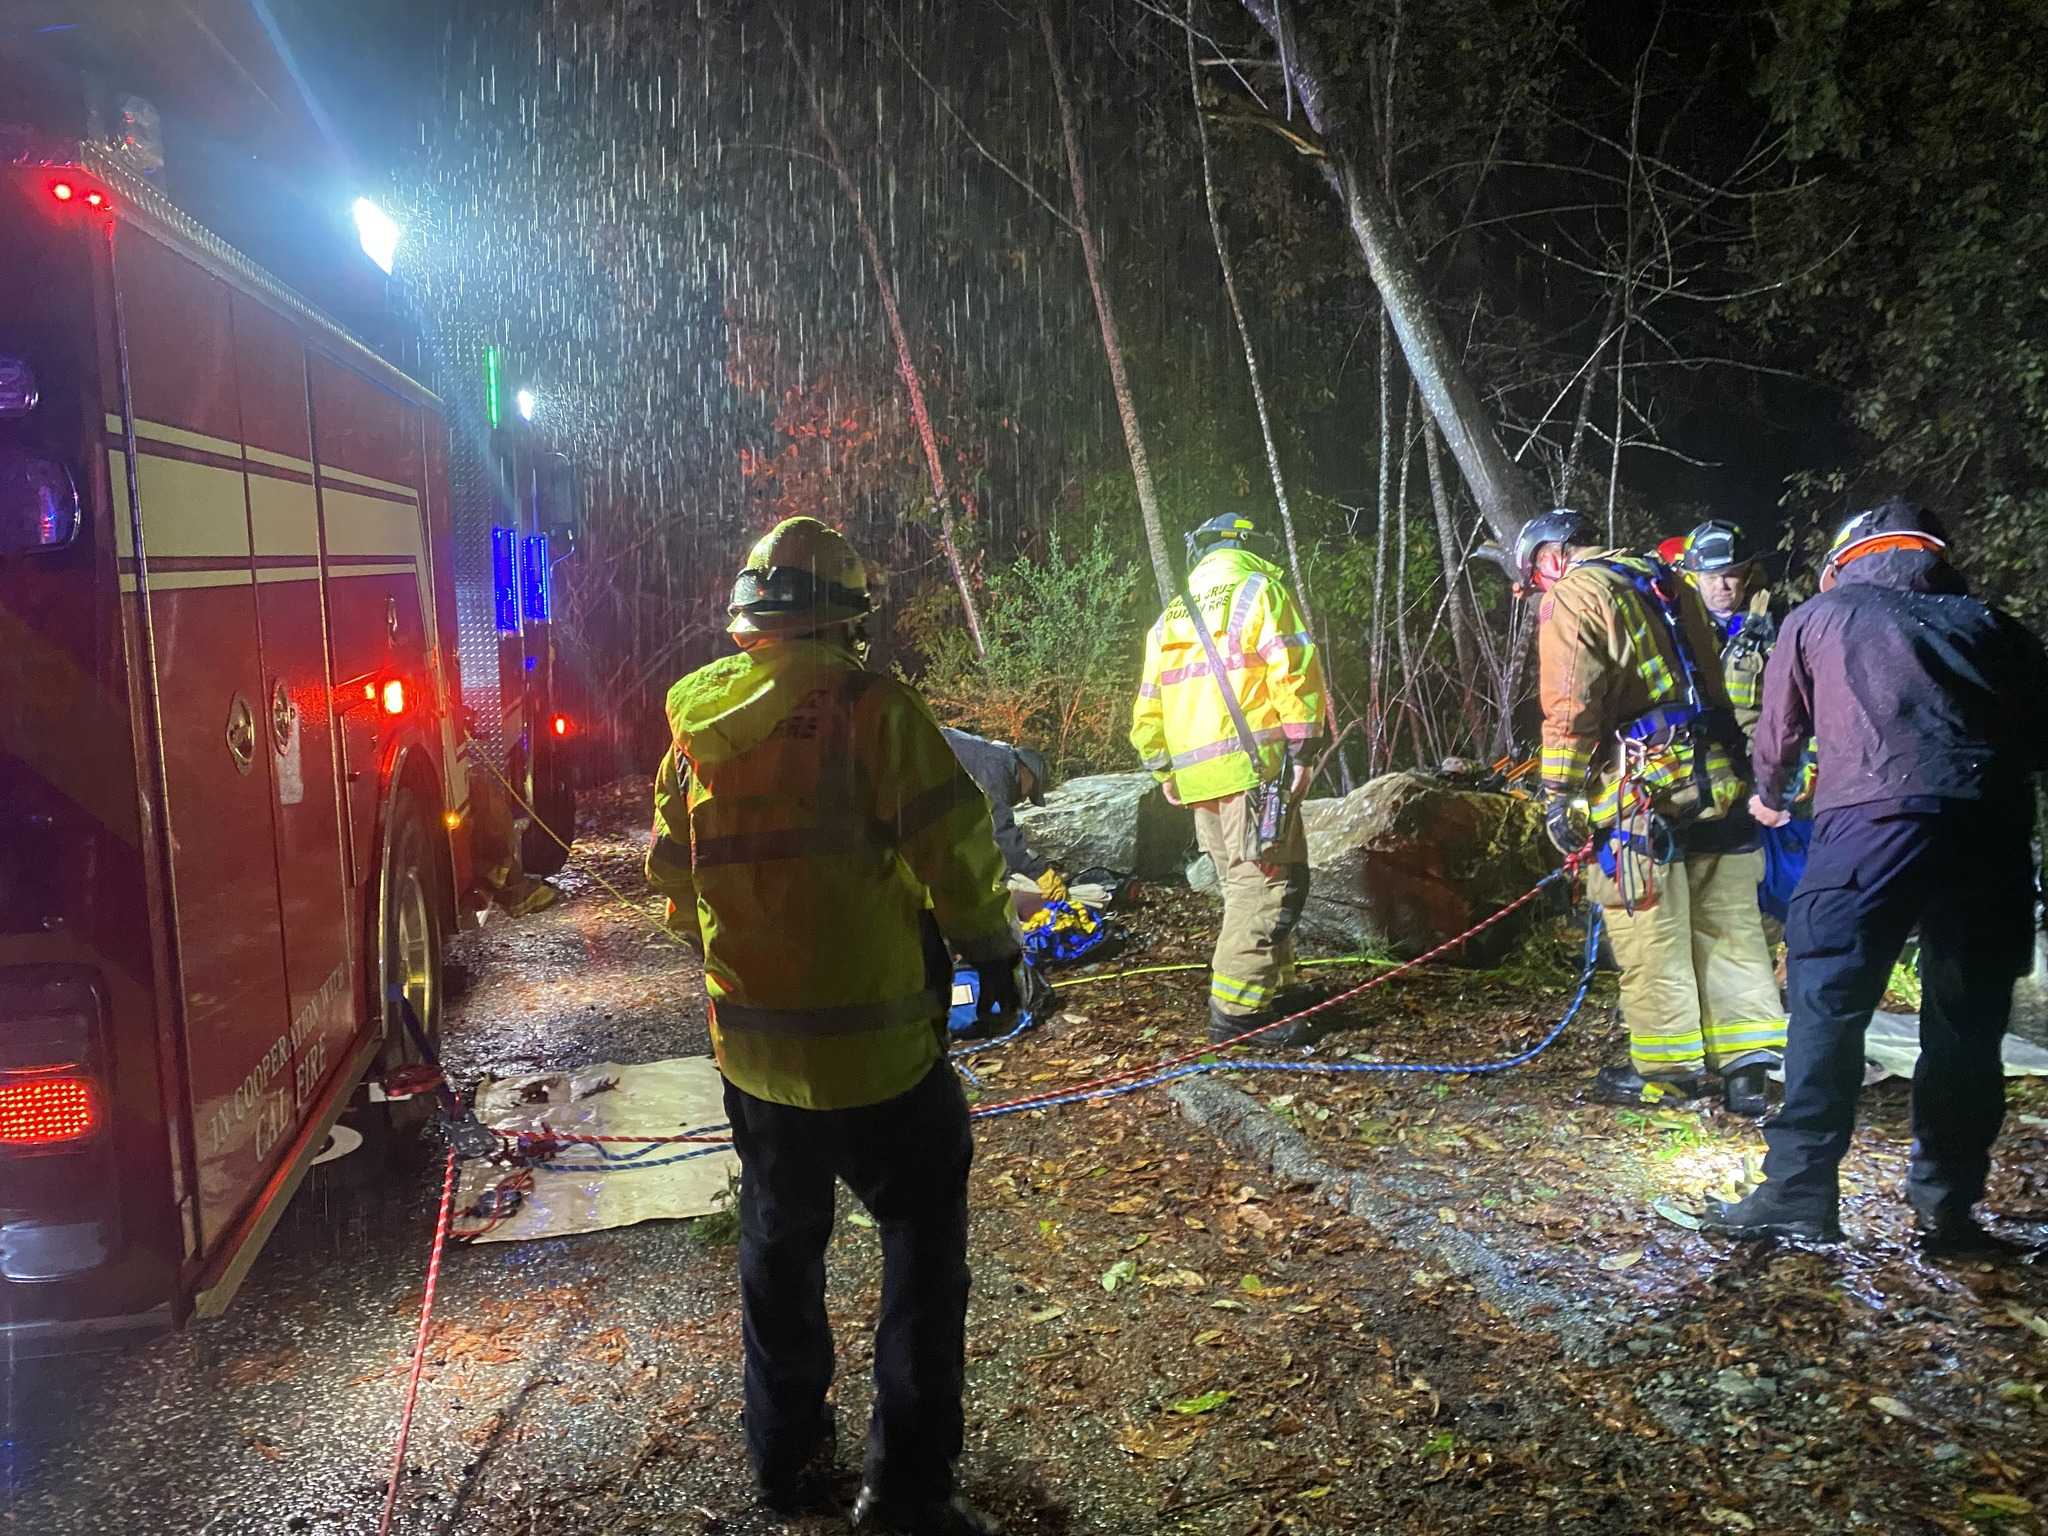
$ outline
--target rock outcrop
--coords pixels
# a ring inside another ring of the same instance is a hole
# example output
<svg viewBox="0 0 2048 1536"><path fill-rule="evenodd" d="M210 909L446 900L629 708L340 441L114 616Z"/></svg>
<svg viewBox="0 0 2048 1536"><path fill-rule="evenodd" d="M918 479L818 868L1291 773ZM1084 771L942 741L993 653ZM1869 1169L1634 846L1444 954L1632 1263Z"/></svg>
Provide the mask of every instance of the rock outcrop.
<svg viewBox="0 0 2048 1536"><path fill-rule="evenodd" d="M1022 806L1014 813L1033 850L1071 874L1097 865L1146 879L1179 876L1194 841L1192 814L1170 804L1149 773L1141 771L1072 778L1049 791L1044 807Z"/></svg>

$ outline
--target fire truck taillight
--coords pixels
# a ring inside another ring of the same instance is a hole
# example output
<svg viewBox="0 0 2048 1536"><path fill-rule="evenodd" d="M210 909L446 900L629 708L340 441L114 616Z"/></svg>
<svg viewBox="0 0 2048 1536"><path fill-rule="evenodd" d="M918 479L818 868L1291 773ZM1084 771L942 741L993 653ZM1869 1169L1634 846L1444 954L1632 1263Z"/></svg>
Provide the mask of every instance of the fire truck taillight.
<svg viewBox="0 0 2048 1536"><path fill-rule="evenodd" d="M102 1126L97 1086L91 1078L58 1068L21 1073L0 1074L0 1148L24 1150L55 1147L88 1139Z"/></svg>
<svg viewBox="0 0 2048 1536"><path fill-rule="evenodd" d="M61 203L73 201L77 195L77 189L73 184L67 181L58 181L51 185L50 192L53 199Z"/></svg>
<svg viewBox="0 0 2048 1536"><path fill-rule="evenodd" d="M0 1155L63 1151L92 1138L104 1128L103 1090L98 1073L101 1003L90 972L68 967L32 967L0 972Z"/></svg>
<svg viewBox="0 0 2048 1536"><path fill-rule="evenodd" d="M402 715L406 712L408 705L404 679L393 677L384 680L379 690L379 698L384 714L395 716Z"/></svg>

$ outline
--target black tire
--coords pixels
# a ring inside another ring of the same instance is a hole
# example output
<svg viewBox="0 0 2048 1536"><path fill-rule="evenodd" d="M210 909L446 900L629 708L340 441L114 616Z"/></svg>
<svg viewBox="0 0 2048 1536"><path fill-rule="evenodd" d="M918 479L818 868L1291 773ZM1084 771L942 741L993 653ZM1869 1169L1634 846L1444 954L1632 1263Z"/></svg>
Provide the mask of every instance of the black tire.
<svg viewBox="0 0 2048 1536"><path fill-rule="evenodd" d="M375 1071L381 1073L423 1061L400 1008L389 996L395 983L410 999L427 1041L438 1054L445 982L443 971L444 938L436 889L440 866L432 839L434 821L417 793L403 786L394 795L385 830L370 923L369 944L376 961L371 978L376 991L372 1004L373 1016L382 1019L384 1043ZM400 1130L424 1123L435 1111L434 1097L425 1095L395 1103L370 1105ZM368 1142L383 1127L357 1122Z"/></svg>
<svg viewBox="0 0 2048 1536"><path fill-rule="evenodd" d="M522 868L531 876L542 878L554 875L566 866L569 854L565 844L573 844L575 836L576 796L563 752L556 746L544 745L535 754L532 807L538 816L530 817L522 834L520 851Z"/></svg>

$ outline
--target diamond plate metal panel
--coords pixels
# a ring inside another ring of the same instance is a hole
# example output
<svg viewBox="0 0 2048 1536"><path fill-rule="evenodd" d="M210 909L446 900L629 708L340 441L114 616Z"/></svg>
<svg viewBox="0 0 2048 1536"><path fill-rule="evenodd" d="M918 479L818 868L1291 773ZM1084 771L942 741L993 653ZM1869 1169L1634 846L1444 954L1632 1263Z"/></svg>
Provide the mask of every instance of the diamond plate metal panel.
<svg viewBox="0 0 2048 1536"><path fill-rule="evenodd" d="M446 327L437 347L437 380L448 409L450 433L451 555L455 594L458 660L462 701L472 716L472 733L485 760L500 773L509 772L500 663L500 638L494 616L491 535L497 504L483 386L487 340L479 328L459 324Z"/></svg>

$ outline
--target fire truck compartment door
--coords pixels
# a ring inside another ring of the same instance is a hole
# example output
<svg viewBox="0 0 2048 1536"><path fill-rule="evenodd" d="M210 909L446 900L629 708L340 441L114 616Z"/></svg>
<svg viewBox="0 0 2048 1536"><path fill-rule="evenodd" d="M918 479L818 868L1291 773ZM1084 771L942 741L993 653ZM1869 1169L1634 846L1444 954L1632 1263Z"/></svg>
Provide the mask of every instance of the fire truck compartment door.
<svg viewBox="0 0 2048 1536"><path fill-rule="evenodd" d="M295 1126L291 1033L273 819L276 755L269 750L270 688L261 657L231 300L226 285L142 231L122 225L116 254L135 456L137 547L128 521L118 518L123 589L146 605L150 668L140 683L158 735L187 1089L197 1158L201 1247L210 1251L257 1192Z"/></svg>

